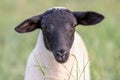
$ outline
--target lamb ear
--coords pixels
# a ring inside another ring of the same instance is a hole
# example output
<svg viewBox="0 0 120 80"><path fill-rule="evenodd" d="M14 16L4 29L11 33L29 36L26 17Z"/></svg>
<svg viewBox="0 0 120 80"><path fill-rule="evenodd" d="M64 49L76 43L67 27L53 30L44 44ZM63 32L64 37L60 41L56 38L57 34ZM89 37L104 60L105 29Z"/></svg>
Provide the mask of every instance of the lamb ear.
<svg viewBox="0 0 120 80"><path fill-rule="evenodd" d="M104 19L104 16L98 13L90 11L86 11L88 12L73 12L73 14L76 18L78 24L85 25L94 25L100 22Z"/></svg>
<svg viewBox="0 0 120 80"><path fill-rule="evenodd" d="M41 19L40 15L36 15L38 16L34 16L28 19L27 19L17 26L15 29L17 32L22 33L34 31L35 29L40 28L40 23Z"/></svg>

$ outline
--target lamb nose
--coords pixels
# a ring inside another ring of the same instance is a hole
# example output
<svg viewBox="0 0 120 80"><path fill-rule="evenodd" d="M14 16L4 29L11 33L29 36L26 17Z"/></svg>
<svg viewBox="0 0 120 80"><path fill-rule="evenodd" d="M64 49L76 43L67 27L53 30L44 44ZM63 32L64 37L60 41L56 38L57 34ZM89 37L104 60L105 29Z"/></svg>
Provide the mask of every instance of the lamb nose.
<svg viewBox="0 0 120 80"><path fill-rule="evenodd" d="M67 53L67 50L61 49L63 50L57 51L57 55L62 57L63 56Z"/></svg>

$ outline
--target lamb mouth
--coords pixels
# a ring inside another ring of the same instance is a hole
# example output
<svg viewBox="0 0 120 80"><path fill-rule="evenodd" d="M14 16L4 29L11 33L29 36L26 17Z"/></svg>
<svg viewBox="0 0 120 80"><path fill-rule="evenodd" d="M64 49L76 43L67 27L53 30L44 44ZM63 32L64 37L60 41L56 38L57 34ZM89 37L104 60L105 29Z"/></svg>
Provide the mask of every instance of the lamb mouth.
<svg viewBox="0 0 120 80"><path fill-rule="evenodd" d="M56 54L54 55L57 62L59 63L63 63L67 62L67 61L69 57L69 53L66 54L62 56Z"/></svg>

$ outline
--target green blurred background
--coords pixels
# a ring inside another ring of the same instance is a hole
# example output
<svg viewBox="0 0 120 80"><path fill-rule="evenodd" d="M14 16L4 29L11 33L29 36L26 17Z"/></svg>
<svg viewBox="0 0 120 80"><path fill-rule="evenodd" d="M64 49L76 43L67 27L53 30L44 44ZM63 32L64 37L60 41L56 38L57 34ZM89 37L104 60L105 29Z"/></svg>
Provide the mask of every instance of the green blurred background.
<svg viewBox="0 0 120 80"><path fill-rule="evenodd" d="M30 53L33 49L36 43L37 38L38 36L39 30L34 31L34 32L23 34L18 34L18 33L14 31L15 26L16 26L25 19L35 15L40 14L49 8L56 6L61 6L66 7L73 11L95 11L100 13L104 15L105 17L104 21L97 25L88 27L79 26L75 29L80 33L84 40L88 50L91 63L91 76L92 80L120 80L120 29L120 0L0 0L0 80L23 80L24 76L25 68L28 57Z"/></svg>

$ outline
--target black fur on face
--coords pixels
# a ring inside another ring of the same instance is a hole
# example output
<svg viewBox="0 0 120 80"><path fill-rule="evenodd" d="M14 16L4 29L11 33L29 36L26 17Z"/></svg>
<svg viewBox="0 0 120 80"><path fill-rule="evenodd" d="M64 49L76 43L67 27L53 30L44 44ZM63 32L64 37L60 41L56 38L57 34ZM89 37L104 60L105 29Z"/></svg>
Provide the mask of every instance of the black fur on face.
<svg viewBox="0 0 120 80"><path fill-rule="evenodd" d="M53 52L55 58L57 62L63 63L67 61L69 57L69 53L73 43L74 39L75 26L76 26L80 24L85 26L88 25L94 25L100 22L104 19L104 16L98 13L92 11L80 12L71 12L71 11L67 9L53 8L40 15L34 16L30 18L27 19L20 24L15 28L16 31L20 33L24 33L34 31L36 29L41 29L43 32L44 41L46 48L52 52Z"/></svg>
<svg viewBox="0 0 120 80"><path fill-rule="evenodd" d="M66 62L68 60L69 56L69 52L71 47L73 43L74 37L75 27L76 23L77 25L75 17L73 16L72 12L71 12L68 10L61 10L58 9L54 10L53 11L53 12L51 11L49 12L50 11L46 12L50 14L48 14L43 17L42 16L41 26L42 24L41 29L42 29L45 43L47 49L53 52L54 55L56 60L61 63Z"/></svg>

